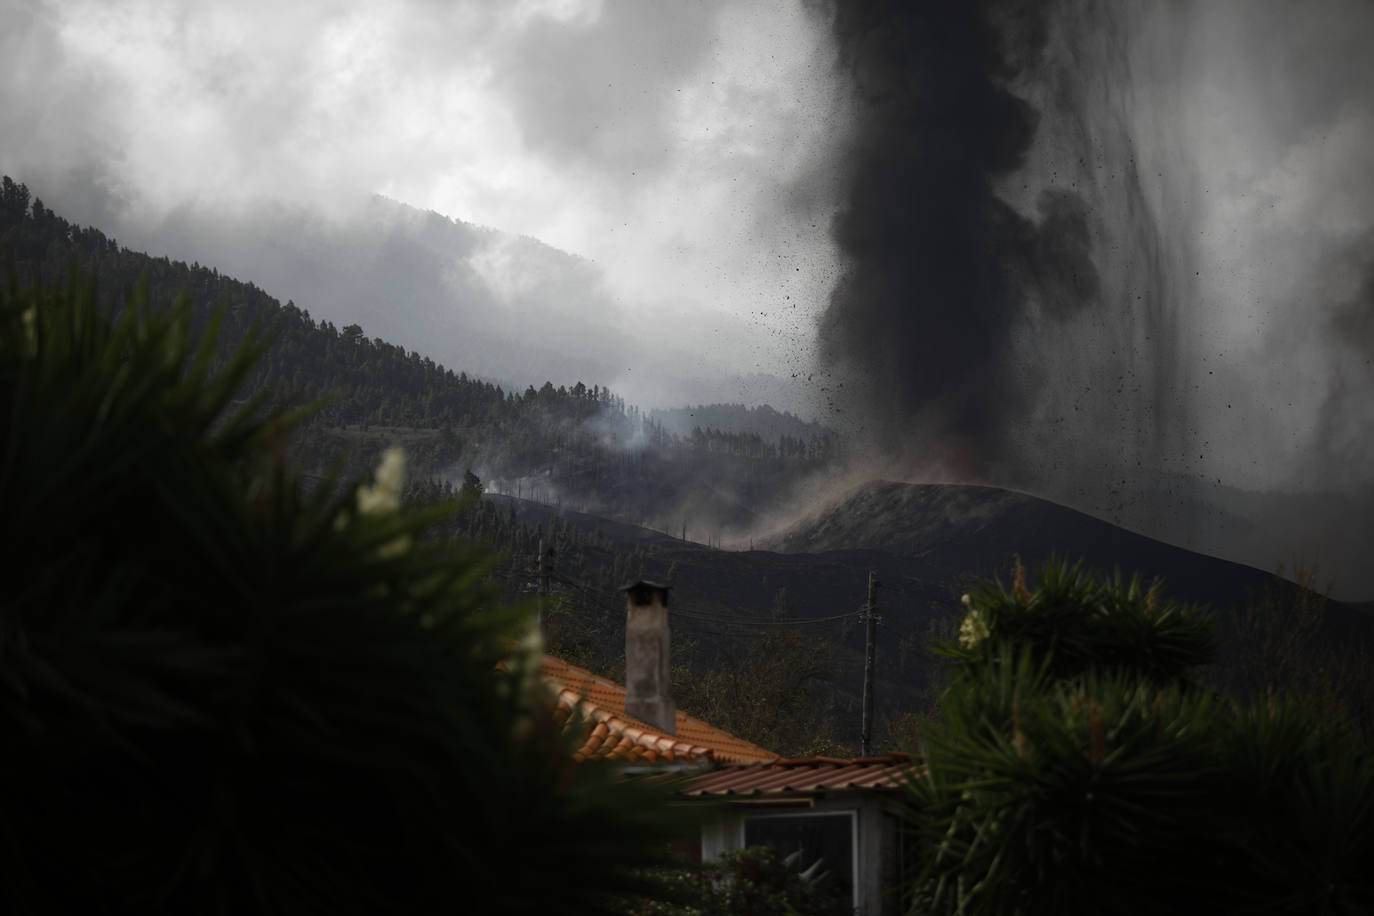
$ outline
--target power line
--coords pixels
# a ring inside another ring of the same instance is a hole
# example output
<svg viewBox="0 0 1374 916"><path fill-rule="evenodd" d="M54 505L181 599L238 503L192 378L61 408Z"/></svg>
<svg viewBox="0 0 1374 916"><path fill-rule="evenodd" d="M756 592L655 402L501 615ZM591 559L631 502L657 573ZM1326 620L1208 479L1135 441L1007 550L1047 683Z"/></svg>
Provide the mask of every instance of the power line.
<svg viewBox="0 0 1374 916"><path fill-rule="evenodd" d="M687 614L670 610L679 620L674 631L689 634L713 636L735 639L743 638L754 639L764 635L755 624L772 624L772 621L759 621L722 618ZM565 596L579 610L598 612L612 616L620 612L621 608L612 608L591 597L591 590L583 590L583 594L570 594ZM834 619L844 619L854 615L837 615ZM680 621L685 618L689 623L685 624ZM709 626L694 625L703 623ZM777 625L785 625L784 621Z"/></svg>
<svg viewBox="0 0 1374 916"><path fill-rule="evenodd" d="M856 617L864 612L864 607L841 614L807 618L786 618L778 620L743 617L727 617L682 610L670 607L668 612L672 616L719 625L753 627L758 626L777 626L782 627L830 622ZM601 610L608 610L607 606L602 603L604 596L601 592L553 571L543 573L558 582L585 594Z"/></svg>
<svg viewBox="0 0 1374 916"><path fill-rule="evenodd" d="M870 570L868 575L867 598L865 610L866 630L865 658L862 701L861 736L861 754L866 757L871 754L871 739L874 699L874 673L876 653L876 619L878 583L876 570Z"/></svg>
<svg viewBox="0 0 1374 916"><path fill-rule="evenodd" d="M716 623L724 623L748 626L773 626L784 627L829 622L851 618L857 616L858 612L850 612L842 614L820 617L794 619L790 618L778 619L759 619L747 617L739 618L728 618L682 611L676 611L670 608L669 614L690 619Z"/></svg>

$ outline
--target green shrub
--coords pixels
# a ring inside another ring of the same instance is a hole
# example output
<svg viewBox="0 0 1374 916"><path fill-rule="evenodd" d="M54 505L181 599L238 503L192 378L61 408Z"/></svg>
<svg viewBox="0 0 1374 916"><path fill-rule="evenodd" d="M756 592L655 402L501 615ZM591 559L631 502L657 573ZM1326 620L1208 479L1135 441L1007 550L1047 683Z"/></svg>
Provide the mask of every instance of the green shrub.
<svg viewBox="0 0 1374 916"><path fill-rule="evenodd" d="M1134 584L1096 582L1078 571L1043 575L1041 589L1032 593L1020 577L1011 591L981 589L969 613L986 612L971 640L945 649L957 661L936 720L926 732L925 768L911 784L913 814L924 853L914 893L918 911L979 914L1221 912L1368 912L1374 901L1374 756L1338 724L1293 703L1234 704L1182 676L1209 645L1187 613L1154 630L1164 616ZM1129 618L1118 626L1102 619L1119 611Z"/></svg>
<svg viewBox="0 0 1374 916"><path fill-rule="evenodd" d="M1192 668L1212 662L1216 650L1211 624L1201 610L1165 599L1160 579L1145 588L1140 577L1103 579L1078 566L1052 560L1040 571L1034 591L1027 586L1026 572L1019 564L1010 590L999 583L983 583L963 598L968 611L960 630L959 642L938 650L961 666L978 670L996 662L1006 644L1028 650L1038 659L1044 660L1055 677L1071 677L1092 668L1121 670L1164 684L1186 677Z"/></svg>

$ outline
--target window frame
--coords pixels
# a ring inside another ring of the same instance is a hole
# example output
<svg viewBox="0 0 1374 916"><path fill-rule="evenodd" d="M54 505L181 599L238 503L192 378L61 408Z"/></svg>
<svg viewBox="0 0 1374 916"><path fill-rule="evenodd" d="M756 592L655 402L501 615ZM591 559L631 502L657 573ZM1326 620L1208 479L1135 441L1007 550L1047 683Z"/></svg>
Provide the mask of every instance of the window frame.
<svg viewBox="0 0 1374 916"><path fill-rule="evenodd" d="M859 854L859 810L854 807L839 808L810 808L799 811L756 813L746 813L739 817L735 848L742 849L749 848L746 842L746 831L748 820L771 820L826 817L847 817L849 821L850 867L850 905L857 910L859 905L861 878Z"/></svg>

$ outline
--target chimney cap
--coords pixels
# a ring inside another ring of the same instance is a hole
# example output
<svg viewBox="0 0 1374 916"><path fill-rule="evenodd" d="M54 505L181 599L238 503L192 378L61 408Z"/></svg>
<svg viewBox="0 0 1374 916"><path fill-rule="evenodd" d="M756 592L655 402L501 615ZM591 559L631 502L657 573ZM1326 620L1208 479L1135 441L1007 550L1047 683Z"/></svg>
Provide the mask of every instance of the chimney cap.
<svg viewBox="0 0 1374 916"><path fill-rule="evenodd" d="M622 586L617 590L620 592L627 592L641 587L666 591L670 590L673 586L667 584L659 583L647 580L639 580Z"/></svg>
<svg viewBox="0 0 1374 916"><path fill-rule="evenodd" d="M644 580L640 580L621 587L620 591L626 593L627 598L631 605L643 607L651 605L657 602L666 607L669 600L669 593L671 586Z"/></svg>

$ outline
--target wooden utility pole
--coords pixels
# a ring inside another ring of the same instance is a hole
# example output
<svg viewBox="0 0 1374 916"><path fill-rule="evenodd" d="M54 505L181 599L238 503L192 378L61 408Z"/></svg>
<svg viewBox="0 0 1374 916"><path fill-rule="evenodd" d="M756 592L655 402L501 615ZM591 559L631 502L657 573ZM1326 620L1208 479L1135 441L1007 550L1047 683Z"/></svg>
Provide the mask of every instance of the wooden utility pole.
<svg viewBox="0 0 1374 916"><path fill-rule="evenodd" d="M538 623L541 635L543 634L548 599L550 575L549 552L546 548L546 541L542 537L538 543L538 556L539 600L539 612Z"/></svg>
<svg viewBox="0 0 1374 916"><path fill-rule="evenodd" d="M861 746L861 756L870 756L872 752L872 731L875 657L876 651L876 596L877 582L875 570L870 570L868 581L866 612L866 646L862 703Z"/></svg>

